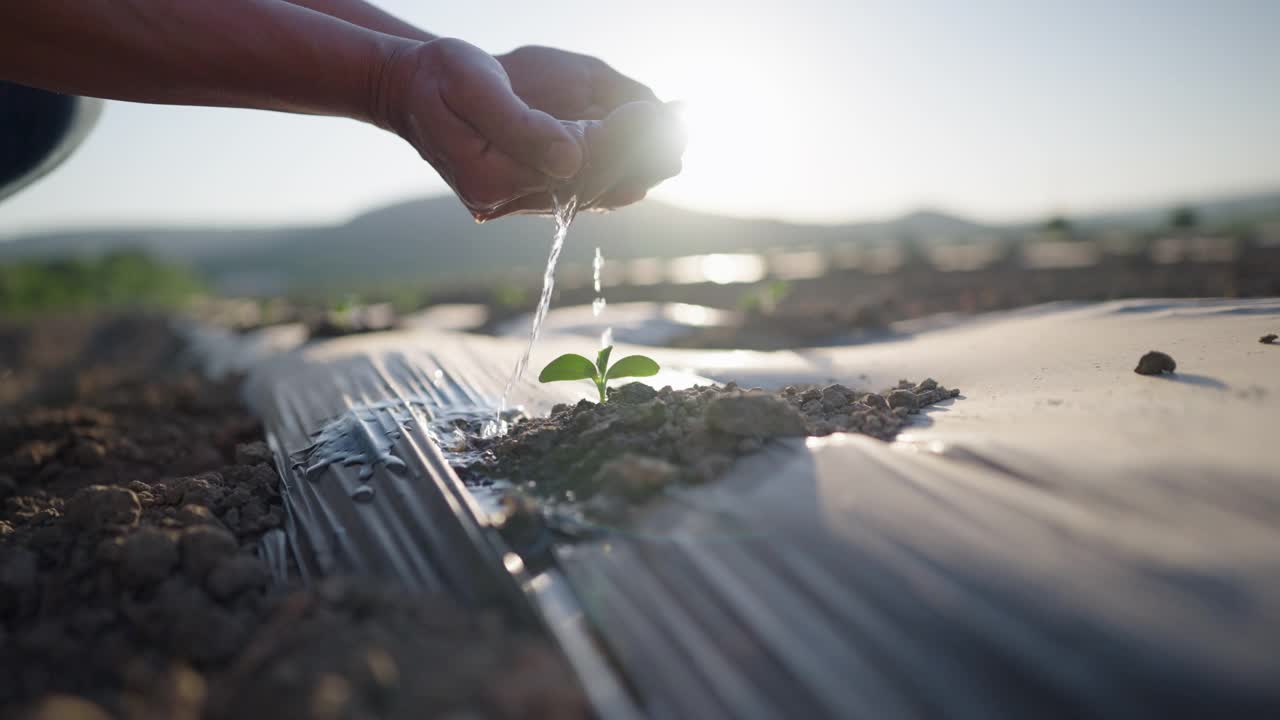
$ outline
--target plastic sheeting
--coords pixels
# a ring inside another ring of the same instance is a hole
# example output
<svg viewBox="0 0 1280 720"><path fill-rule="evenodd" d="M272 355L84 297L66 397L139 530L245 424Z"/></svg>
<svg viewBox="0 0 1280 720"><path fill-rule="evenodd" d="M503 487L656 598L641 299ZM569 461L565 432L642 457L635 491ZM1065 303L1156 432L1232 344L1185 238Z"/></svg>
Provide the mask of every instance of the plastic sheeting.
<svg viewBox="0 0 1280 720"><path fill-rule="evenodd" d="M1133 302L1053 307L993 315L865 346L779 353L648 351L674 371L654 384L689 382L693 373L750 384L836 381L873 388L932 375L965 395L921 416L895 446L855 436L780 445L740 462L721 483L670 492L630 525L601 540L558 548L559 568L532 578L501 544L479 500L450 471L430 433L433 421L495 404L520 343L455 334L422 332L376 335L312 344L256 363L247 389L278 455L288 465L289 553L304 576L340 571L372 574L533 615L551 627L604 715L627 715L636 706L657 717L968 717L1273 715L1280 706L1280 472L1273 441L1280 422L1280 349L1258 344L1257 337L1280 326L1280 302ZM314 442L313 433L342 418L399 462L330 467L309 481L291 459ZM523 384L512 399L534 413L590 394L589 386ZM1180 365L1175 377L1144 377L1131 372L1138 356L1150 348L1170 352ZM582 350L580 339L546 338L535 353L532 368L562 352ZM371 503L350 498L370 467Z"/></svg>

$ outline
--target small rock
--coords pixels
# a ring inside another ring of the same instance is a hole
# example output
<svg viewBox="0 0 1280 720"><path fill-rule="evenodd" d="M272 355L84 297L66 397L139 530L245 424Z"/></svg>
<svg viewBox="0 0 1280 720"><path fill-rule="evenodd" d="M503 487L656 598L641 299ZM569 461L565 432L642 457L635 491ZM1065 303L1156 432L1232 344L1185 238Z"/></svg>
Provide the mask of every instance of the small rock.
<svg viewBox="0 0 1280 720"><path fill-rule="evenodd" d="M247 465L268 464L272 462L272 454L270 448L265 442L258 441L248 443L238 444L235 449L235 463L241 465Z"/></svg>
<svg viewBox="0 0 1280 720"><path fill-rule="evenodd" d="M657 391L644 383L632 382L617 388L613 388L608 391L610 399L616 402L628 404L636 404L648 402L657 397Z"/></svg>
<svg viewBox="0 0 1280 720"><path fill-rule="evenodd" d="M819 415L825 410L820 400L812 400L804 403L800 406L800 411L807 415Z"/></svg>
<svg viewBox="0 0 1280 720"><path fill-rule="evenodd" d="M98 485L92 485L79 489L67 504L67 518L72 524L87 530L94 531L112 527L131 527L137 524L141 513L141 505L138 497L132 490L122 487Z"/></svg>
<svg viewBox="0 0 1280 720"><path fill-rule="evenodd" d="M938 385L937 381L932 378L927 378L914 388L918 392L937 389Z"/></svg>
<svg viewBox="0 0 1280 720"><path fill-rule="evenodd" d="M1172 357L1165 353L1157 351L1150 351L1141 357L1133 372L1144 375L1157 375L1164 372L1174 373L1176 364Z"/></svg>
<svg viewBox="0 0 1280 720"><path fill-rule="evenodd" d="M570 411L572 407L567 404L563 403L558 403L552 406L551 415L554 416L562 414Z"/></svg>
<svg viewBox="0 0 1280 720"><path fill-rule="evenodd" d="M889 393L888 404L892 409L906 408L908 412L913 412L917 410L919 406L917 396L909 390L903 389L895 389Z"/></svg>
<svg viewBox="0 0 1280 720"><path fill-rule="evenodd" d="M889 410L890 406L886 399L881 395L873 393L862 396L861 402L869 407L880 410Z"/></svg>
<svg viewBox="0 0 1280 720"><path fill-rule="evenodd" d="M705 413L706 424L713 430L733 435L762 437L783 436L799 436L804 434L804 420L792 406L777 396L766 394L744 394L719 397L708 403Z"/></svg>
<svg viewBox="0 0 1280 720"><path fill-rule="evenodd" d="M1277 334L1270 333L1260 337L1258 342L1265 344L1275 344L1276 340L1280 338Z"/></svg>
<svg viewBox="0 0 1280 720"><path fill-rule="evenodd" d="M183 532L180 542L182 564L189 577L197 581L203 580L210 571L225 558L235 554L238 548L237 540L230 532L215 526L204 525L188 528Z"/></svg>
<svg viewBox="0 0 1280 720"><path fill-rule="evenodd" d="M134 587L156 582L165 578L179 561L178 543L172 535L156 528L145 527L136 531L125 539L122 549L119 568L121 581L128 586Z"/></svg>
<svg viewBox="0 0 1280 720"><path fill-rule="evenodd" d="M604 463L596 473L594 481L599 487L609 487L632 499L640 499L650 496L675 480L678 475L677 467L663 460L629 453L614 460Z"/></svg>
<svg viewBox="0 0 1280 720"><path fill-rule="evenodd" d="M809 388L800 393L799 397L802 402L807 402L820 400L821 396L821 391L815 388Z"/></svg>
<svg viewBox="0 0 1280 720"><path fill-rule="evenodd" d="M246 590L259 588L266 585L268 578L266 570L261 561L251 555L238 555L222 560L209 574L205 583L206 587L215 598L225 601Z"/></svg>

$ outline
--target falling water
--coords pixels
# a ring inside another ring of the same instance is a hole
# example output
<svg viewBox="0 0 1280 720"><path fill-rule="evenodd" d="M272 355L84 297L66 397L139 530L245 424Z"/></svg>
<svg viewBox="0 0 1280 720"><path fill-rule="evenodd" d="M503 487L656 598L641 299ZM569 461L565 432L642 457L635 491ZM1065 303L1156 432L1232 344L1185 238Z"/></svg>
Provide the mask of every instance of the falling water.
<svg viewBox="0 0 1280 720"><path fill-rule="evenodd" d="M569 193L566 199L561 192L553 192L555 229L552 246L544 275L541 296L533 318L527 347L519 359L512 375L504 387L499 410L492 422L486 425L483 432L489 436L506 431L506 422L502 415L506 408L507 398L513 386L523 375L526 369L535 343L538 338L547 313L554 286L554 273L569 228L576 215L578 200L577 193Z"/></svg>
<svg viewBox="0 0 1280 720"><path fill-rule="evenodd" d="M593 262L593 285L596 296L592 304L593 317L599 317L606 307L607 303L602 293L602 271L604 264L604 259L599 247L596 247ZM601 336L601 348L612 346L612 328L608 326Z"/></svg>

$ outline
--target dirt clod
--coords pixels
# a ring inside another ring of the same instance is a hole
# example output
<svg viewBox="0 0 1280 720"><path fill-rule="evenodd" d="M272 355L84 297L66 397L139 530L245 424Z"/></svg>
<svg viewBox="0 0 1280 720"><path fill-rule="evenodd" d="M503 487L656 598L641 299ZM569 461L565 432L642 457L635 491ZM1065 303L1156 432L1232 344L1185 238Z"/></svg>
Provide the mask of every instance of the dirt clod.
<svg viewBox="0 0 1280 720"><path fill-rule="evenodd" d="M91 531L97 531L109 528L124 528L136 526L143 510L139 498L131 489L115 486L91 485L78 490L67 503L67 520L80 528Z"/></svg>
<svg viewBox="0 0 1280 720"><path fill-rule="evenodd" d="M1274 333L1270 333L1260 337L1259 342L1263 344L1275 344L1277 339L1280 339L1280 335Z"/></svg>
<svg viewBox="0 0 1280 720"><path fill-rule="evenodd" d="M1173 373L1176 368L1176 364L1172 357L1165 353L1153 350L1148 352L1142 356L1134 370L1135 373L1145 375L1158 375L1164 372Z"/></svg>
<svg viewBox="0 0 1280 720"><path fill-rule="evenodd" d="M919 406L919 401L917 395L910 390L902 389L894 389L888 395L888 403L891 408L895 409L904 408L908 413L917 411Z"/></svg>
<svg viewBox="0 0 1280 720"><path fill-rule="evenodd" d="M183 568L191 578L197 582L203 581L213 567L238 551L238 544L234 536L223 528L205 525L187 528L183 533L180 540L180 551Z"/></svg>
<svg viewBox="0 0 1280 720"><path fill-rule="evenodd" d="M139 529L127 537L123 543L119 571L121 580L127 587L136 587L165 579L177 564L179 557L177 540L172 533L154 527L145 527Z"/></svg>
<svg viewBox="0 0 1280 720"><path fill-rule="evenodd" d="M805 433L804 421L794 407L781 398L774 395L762 393L745 393L718 397L707 404L704 415L707 426L713 430L732 435L745 437L760 436L801 436Z"/></svg>
<svg viewBox="0 0 1280 720"><path fill-rule="evenodd" d="M227 600L246 590L262 588L266 585L269 578L266 569L258 559L247 556L229 556L221 561L208 575L205 585L211 594L219 600Z"/></svg>

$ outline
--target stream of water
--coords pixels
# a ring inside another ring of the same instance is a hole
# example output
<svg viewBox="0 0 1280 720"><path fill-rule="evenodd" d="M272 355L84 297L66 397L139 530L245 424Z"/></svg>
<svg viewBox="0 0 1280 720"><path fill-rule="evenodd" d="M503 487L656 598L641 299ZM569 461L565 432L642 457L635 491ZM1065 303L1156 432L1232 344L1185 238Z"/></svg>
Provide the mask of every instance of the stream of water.
<svg viewBox="0 0 1280 720"><path fill-rule="evenodd" d="M593 317L599 317L606 307L606 301L602 292L602 272L604 261L600 248L596 247L593 262L593 287L597 297L593 300L592 307ZM601 336L601 348L612 346L612 327L606 327Z"/></svg>
<svg viewBox="0 0 1280 720"><path fill-rule="evenodd" d="M543 285L539 301L531 325L528 344L518 361L512 374L504 387L498 412L491 423L487 424L484 430L485 435L490 436L505 432L507 423L503 416L510 391L526 371L533 348L540 334L549 306L555 283L555 270L569 228L576 216L578 201L577 193L565 190L553 192L555 229L550 253L543 278Z"/></svg>

